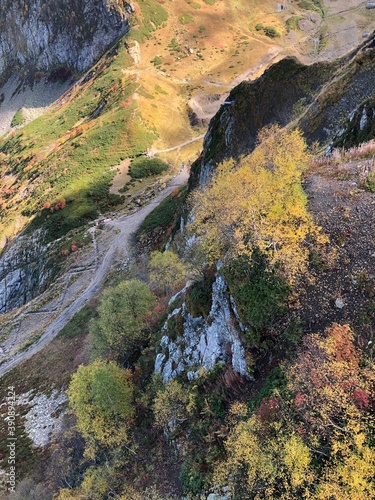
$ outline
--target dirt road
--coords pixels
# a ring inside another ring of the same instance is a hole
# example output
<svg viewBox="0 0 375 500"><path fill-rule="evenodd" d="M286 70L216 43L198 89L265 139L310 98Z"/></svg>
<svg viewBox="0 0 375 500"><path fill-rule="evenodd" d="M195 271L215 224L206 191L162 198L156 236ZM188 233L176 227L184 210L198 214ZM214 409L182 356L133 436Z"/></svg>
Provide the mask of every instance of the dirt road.
<svg viewBox="0 0 375 500"><path fill-rule="evenodd" d="M39 340L30 346L28 350L16 354L11 358L6 360L0 366L0 377L21 362L31 357L55 338L59 332L84 305L97 294L103 284L112 264L113 264L118 253L126 253L129 246L131 236L140 225L147 215L167 196L177 187L187 182L189 175L189 171L185 168L169 182L167 187L147 205L131 215L126 215L120 216L106 223L118 230L103 256L99 256L95 271L86 289L81 293L51 321L51 323L47 326Z"/></svg>

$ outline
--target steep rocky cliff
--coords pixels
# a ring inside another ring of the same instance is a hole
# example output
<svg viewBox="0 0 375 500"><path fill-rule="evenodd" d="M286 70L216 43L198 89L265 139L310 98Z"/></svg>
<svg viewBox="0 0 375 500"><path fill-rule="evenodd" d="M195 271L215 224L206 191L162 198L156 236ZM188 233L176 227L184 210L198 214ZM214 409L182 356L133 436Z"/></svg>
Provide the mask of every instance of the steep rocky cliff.
<svg viewBox="0 0 375 500"><path fill-rule="evenodd" d="M204 143L202 155L192 168L191 186L207 182L218 163L225 158L237 157L253 150L258 132L262 127L276 123L282 126L291 125L300 127L309 143L317 141L321 144L328 144L343 127L352 112L375 92L375 44L373 36L358 49L340 60L329 63L317 63L307 67L293 58L286 58L274 65L255 81L244 81L233 90L211 122Z"/></svg>
<svg viewBox="0 0 375 500"><path fill-rule="evenodd" d="M132 12L132 7L128 3L116 0L33 0L0 0L0 75L6 70L14 66L18 67L45 70L61 65L81 71L88 69L92 64L115 39L125 33L128 29L127 14Z"/></svg>
<svg viewBox="0 0 375 500"><path fill-rule="evenodd" d="M48 265L48 260L46 256L50 246L43 243L43 231L37 230L31 235L23 235L17 238L14 243L4 250L0 258L0 313L4 313L21 306L29 301L43 291L47 285L49 280L55 275L57 270Z"/></svg>
<svg viewBox="0 0 375 500"><path fill-rule="evenodd" d="M211 122L204 143L203 152L193 167L190 188L204 185L210 178L216 167L224 158L237 157L253 151L258 133L262 127L275 123L281 126L300 126L308 142L318 141L322 145L326 145L341 133L340 137L350 137L351 143L373 136L374 116L373 97L375 90L374 72L375 68L373 39L362 45L359 50L340 60L332 63L321 63L305 66L293 58L287 58L274 65L260 78L253 82L243 82L233 90ZM212 286L212 307L207 317L194 317L189 313L186 300L171 313L165 325L160 345L161 350L156 359L155 370L160 373L165 381L185 373L190 378L195 377L201 367L209 371L217 363L230 362L234 370L244 376L249 376L241 340L241 330L245 330L238 316L234 299L230 296L226 282L219 271Z"/></svg>
<svg viewBox="0 0 375 500"><path fill-rule="evenodd" d="M165 383L185 372L190 380L199 376L201 368L207 371L212 370L217 363L230 363L234 371L245 377L252 378L248 371L244 348L241 343L239 335L231 318L236 316L236 310L234 302L230 300L228 287L222 275L218 274L212 286L212 304L207 319L202 316L194 317L189 313L185 301L169 315L168 319L163 328L163 336L160 343L161 351L157 356L155 366L155 371L161 374ZM176 335L176 321L181 323L181 331ZM185 290L181 292L182 296Z"/></svg>

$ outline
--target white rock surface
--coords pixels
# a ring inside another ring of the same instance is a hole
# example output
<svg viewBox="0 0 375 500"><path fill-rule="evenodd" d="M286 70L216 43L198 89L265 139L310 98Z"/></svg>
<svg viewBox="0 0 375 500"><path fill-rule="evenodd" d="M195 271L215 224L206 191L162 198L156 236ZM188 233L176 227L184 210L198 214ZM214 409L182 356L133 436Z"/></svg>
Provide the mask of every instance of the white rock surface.
<svg viewBox="0 0 375 500"><path fill-rule="evenodd" d="M60 427L60 418L53 415L68 399L64 392L59 393L57 390L53 390L51 396L49 397L44 394L36 395L29 403L32 407L25 417L25 431L36 447L43 447L49 442L54 432L56 432Z"/></svg>
<svg viewBox="0 0 375 500"><path fill-rule="evenodd" d="M181 313L183 320L183 335L171 340L168 335L168 322L164 326L165 333L160 342L162 352L157 355L155 366L155 371L163 376L164 383L186 371L188 379L191 380L198 376L202 369L208 371L213 369L217 363L231 362L234 370L244 376L249 376L245 357L245 353L238 334L232 323L231 312L227 295L227 284L220 273L213 284L212 291L212 306L207 321L202 317L193 317L186 309L185 303L181 308L175 310L170 314L169 318Z"/></svg>

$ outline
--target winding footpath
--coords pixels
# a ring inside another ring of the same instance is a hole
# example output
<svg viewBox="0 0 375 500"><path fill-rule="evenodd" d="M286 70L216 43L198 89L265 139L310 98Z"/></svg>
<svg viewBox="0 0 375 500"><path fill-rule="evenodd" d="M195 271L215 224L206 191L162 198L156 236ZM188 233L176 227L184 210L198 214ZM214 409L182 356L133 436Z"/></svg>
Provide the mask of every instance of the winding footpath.
<svg viewBox="0 0 375 500"><path fill-rule="evenodd" d="M132 234L136 231L148 214L152 212L156 206L176 188L186 183L189 177L189 173L186 167L169 182L166 188L146 205L133 214L120 216L108 223L119 231L118 232L112 242L105 254L99 258L94 274L87 288L56 316L46 328L40 339L30 346L29 350L19 352L12 357L3 362L0 366L0 377L20 363L30 358L42 349L57 336L60 331L83 306L98 293L101 288L118 252L126 250L129 246Z"/></svg>

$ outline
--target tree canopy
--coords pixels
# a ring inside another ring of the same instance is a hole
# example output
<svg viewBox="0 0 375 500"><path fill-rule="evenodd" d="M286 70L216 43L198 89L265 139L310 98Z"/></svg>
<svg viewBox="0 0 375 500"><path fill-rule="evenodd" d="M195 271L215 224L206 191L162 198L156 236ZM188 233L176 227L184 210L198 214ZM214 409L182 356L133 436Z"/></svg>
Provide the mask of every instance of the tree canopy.
<svg viewBox="0 0 375 500"><path fill-rule="evenodd" d="M97 445L108 447L118 446L127 441L129 426L133 416L133 388L130 371L122 369L113 362L97 360L87 366L80 366L73 375L68 390L69 404L77 419L77 426L83 436L90 443L86 451L88 455Z"/></svg>
<svg viewBox="0 0 375 500"><path fill-rule="evenodd" d="M168 250L164 252L154 252L150 255L149 266L148 264L150 283L151 289L164 294L173 294L179 288L186 277L186 268L180 259L174 252Z"/></svg>
<svg viewBox="0 0 375 500"><path fill-rule="evenodd" d="M290 132L273 127L265 130L260 134L259 143L254 152L236 162L232 159L223 162L218 168L211 182L202 189L193 193L194 215L192 230L201 237L203 246L212 261L222 258L231 258L246 254L250 255L255 248L266 254L272 263L278 263L288 276L292 277L306 266L308 256L307 237L317 237L321 230L316 226L307 210L307 201L301 185L301 179L309 160L306 144L299 130Z"/></svg>
<svg viewBox="0 0 375 500"><path fill-rule="evenodd" d="M92 322L90 330L90 343L91 351L94 357L111 354L117 358L122 362L126 362L132 354L134 350L141 346L144 341L144 337L143 331L146 325L145 320L148 311L155 305L156 301L146 284L133 278L132 280L122 282L115 287L108 289L103 293L103 297L98 309L99 317Z"/></svg>
<svg viewBox="0 0 375 500"><path fill-rule="evenodd" d="M375 498L375 482L373 473L375 462L375 452L372 446L374 423L371 407L371 400L375 377L373 371L361 366L359 351L353 343L353 333L348 326L334 324L327 332L327 336L313 335L306 336L295 361L285 365L284 370L287 380L287 386L283 393L275 390L272 396L263 399L256 411L247 419L243 419L233 427L226 444L228 456L218 473L219 480L230 482L235 499L312 498L318 500L333 500Z"/></svg>

